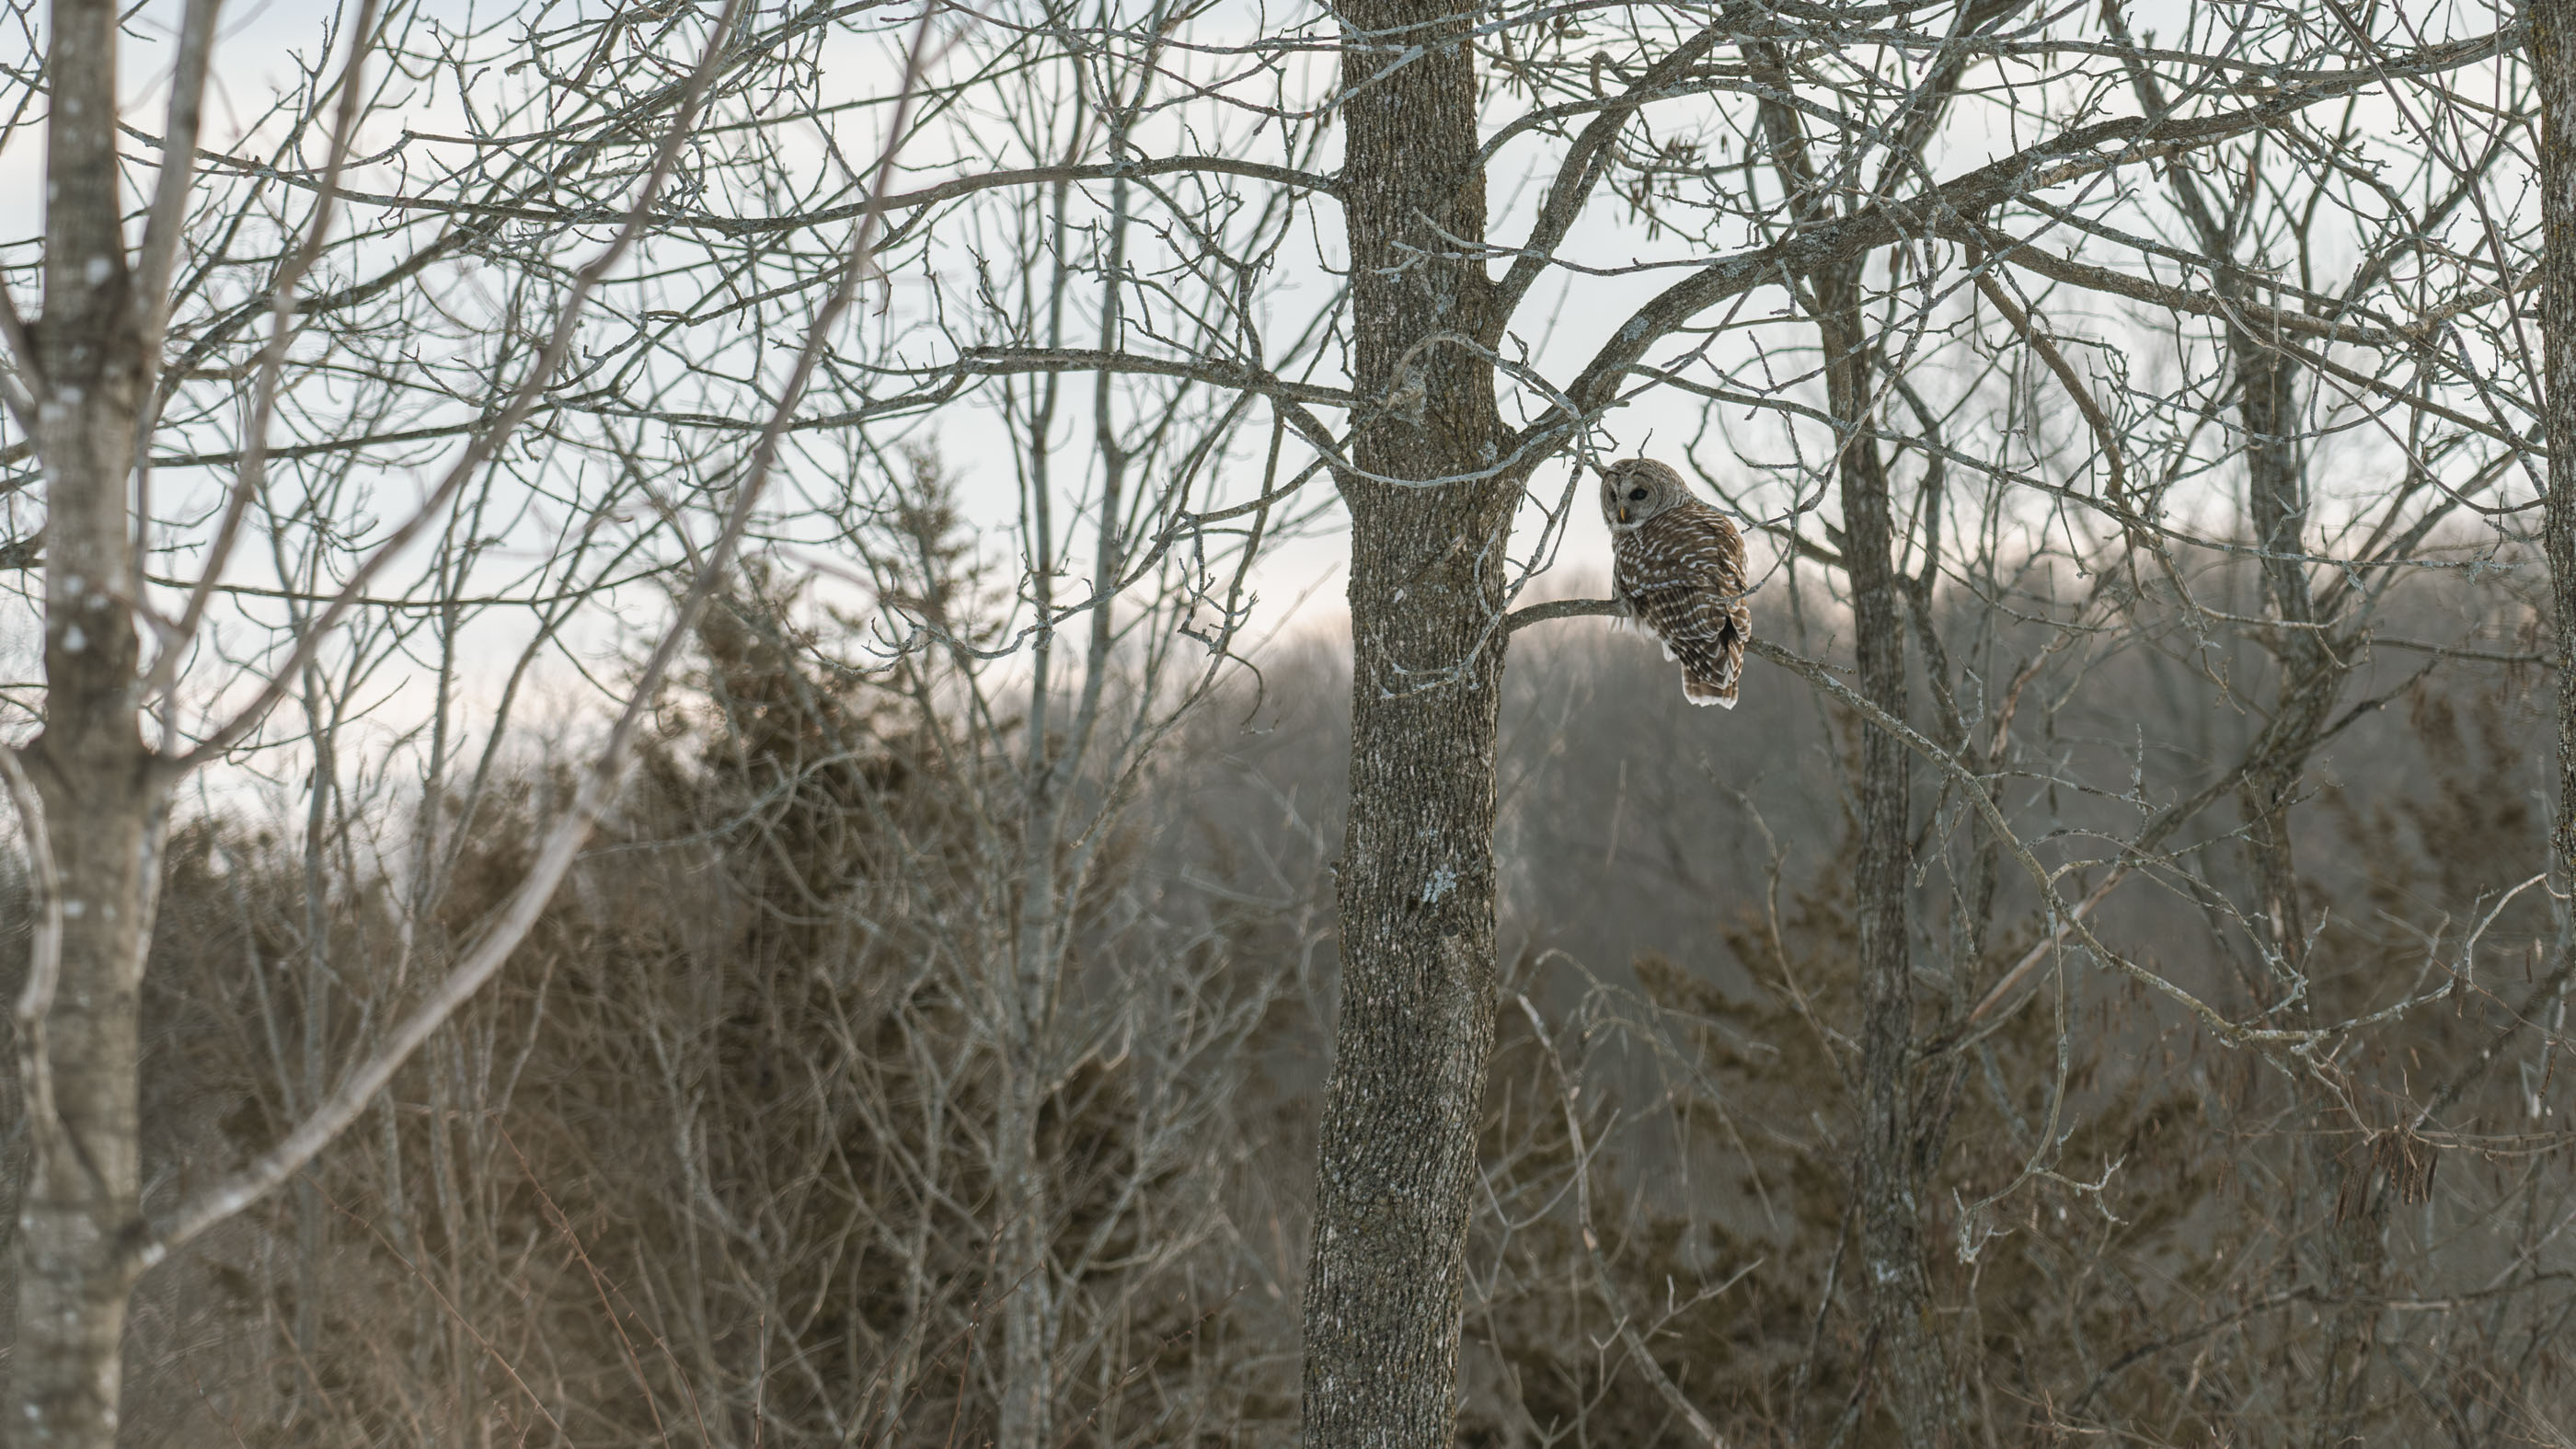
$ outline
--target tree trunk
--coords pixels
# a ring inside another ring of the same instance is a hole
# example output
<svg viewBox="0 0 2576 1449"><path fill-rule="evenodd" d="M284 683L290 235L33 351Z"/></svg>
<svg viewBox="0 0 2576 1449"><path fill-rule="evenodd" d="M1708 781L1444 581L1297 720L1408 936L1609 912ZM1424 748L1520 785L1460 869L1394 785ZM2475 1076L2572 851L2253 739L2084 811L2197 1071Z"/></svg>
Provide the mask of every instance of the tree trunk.
<svg viewBox="0 0 2576 1449"><path fill-rule="evenodd" d="M2261 943L2280 971L2298 975L2307 934L2287 813L2346 672L2321 634L2305 560L2304 523L2308 509L2303 462L2295 442L2297 364L2242 328L2232 328L2229 336L2237 375L2239 416L2245 436L2249 516L2258 549L2266 606L2280 624L2271 648L2280 675L2274 715L2251 748L2243 806L2261 906L2254 919Z"/></svg>
<svg viewBox="0 0 2576 1449"><path fill-rule="evenodd" d="M1012 1024L1003 1084L1005 1099L997 1129L1000 1139L999 1230L994 1291L1002 1296L1004 1346L995 1443L998 1449L1047 1449L1052 1443L1052 1285L1048 1272L1050 1208L1046 1164L1040 1161L1037 1140L1037 1104L1044 1090L1037 1068L1038 1044L1023 1020ZM1014 1003L1015 1017L1024 1009Z"/></svg>
<svg viewBox="0 0 2576 1449"><path fill-rule="evenodd" d="M2543 521L2544 547L2551 573L2558 684L2558 783L2551 851L2557 891L2576 889L2576 0L2534 0L2529 8L2530 52L2541 112L2540 182L2543 218L2542 332L2545 346L2545 429L2550 451ZM2565 929L2559 945L2561 970L2576 963L2576 929Z"/></svg>
<svg viewBox="0 0 2576 1449"><path fill-rule="evenodd" d="M1913 1112L1913 1001L1908 889L1912 858L1909 828L1909 761L1902 741L1870 726L1861 741L1860 836L1853 864L1862 1006L1863 1101L1859 1151L1860 1237L1869 1320L1893 1412L1917 1443L1935 1446L1967 1442L1961 1397L1934 1327L1920 1231L1920 1187L1937 1145ZM1875 439L1858 430L1844 440L1839 465L1844 559L1851 594L1859 693L1893 717L1905 718L1908 692L1888 473ZM1873 397L1858 268L1839 268L1814 280L1830 402L1838 421L1863 429Z"/></svg>
<svg viewBox="0 0 2576 1449"><path fill-rule="evenodd" d="M61 922L58 979L49 1001L32 988L22 1002L21 1041L33 1149L18 1238L19 1303L6 1432L13 1444L108 1449L116 1440L121 1336L139 1232L137 1060L139 991L167 785L143 742L132 696L138 651L130 597L138 579L127 499L141 403L148 385L117 208L115 6L105 0L62 0L54 6L48 64L54 102L46 162L49 180L43 314L34 325L36 436L46 480L46 714L42 734L23 752L49 827Z"/></svg>
<svg viewBox="0 0 2576 1449"><path fill-rule="evenodd" d="M2273 716L2251 747L2243 806L2261 906L2252 916L2260 944L2280 976L2276 992L2308 978L2304 952L2308 937L2289 813L2304 779L2304 771L2348 671L2322 633L2307 568L2304 526L2309 508L2302 454L2296 443L2298 365L2242 327L2230 329L2248 480L2248 511L2257 544L2266 606L2279 625L2271 649L2280 676ZM2377 1215L2365 1208L2348 1215L2338 1209L2318 1241L2320 1287L2333 1303L2320 1348L2311 1441L2319 1449L2355 1442L2378 1307ZM2329 1094L2304 1086L2317 1131L2309 1137L2307 1179L2321 1200L2342 1203L2344 1174L2372 1169L2336 1160L2337 1128L2349 1125L2343 1105ZM2302 1025L2317 1019L2313 992L2302 992L2287 1018Z"/></svg>
<svg viewBox="0 0 2576 1449"><path fill-rule="evenodd" d="M1476 1167L1474 1143L1493 1031L1495 885L1492 855L1503 548L1518 484L1492 478L1412 488L1355 474L1337 479L1352 519L1353 730L1345 852L1339 874L1341 986L1336 1051L1321 1122L1315 1217L1305 1302L1304 1435L1310 1446L1448 1446L1452 1438L1466 1234ZM1495 465L1504 436L1482 356L1434 334L1479 335L1493 285L1442 233L1473 244L1485 236L1485 197L1476 155L1476 80L1462 12L1437 0L1368 0L1345 9L1345 205L1351 261L1354 380L1360 398L1397 400L1359 427L1352 452L1359 468L1383 478L1423 480L1474 474ZM1410 46L1425 52L1379 77Z"/></svg>

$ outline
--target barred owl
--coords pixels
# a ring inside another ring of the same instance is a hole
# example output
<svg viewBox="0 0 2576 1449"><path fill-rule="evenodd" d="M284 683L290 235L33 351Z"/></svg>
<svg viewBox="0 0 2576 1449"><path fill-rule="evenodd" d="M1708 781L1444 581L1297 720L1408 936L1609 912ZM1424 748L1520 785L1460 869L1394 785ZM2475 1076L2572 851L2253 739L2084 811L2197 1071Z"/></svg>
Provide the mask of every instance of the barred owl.
<svg viewBox="0 0 2576 1449"><path fill-rule="evenodd" d="M1619 602L1663 643L1666 657L1681 662L1686 696L1694 705L1735 707L1749 628L1743 543L1725 514L1695 498L1674 468L1642 458L1619 461L1604 472L1601 504L1615 547L1614 594Z"/></svg>

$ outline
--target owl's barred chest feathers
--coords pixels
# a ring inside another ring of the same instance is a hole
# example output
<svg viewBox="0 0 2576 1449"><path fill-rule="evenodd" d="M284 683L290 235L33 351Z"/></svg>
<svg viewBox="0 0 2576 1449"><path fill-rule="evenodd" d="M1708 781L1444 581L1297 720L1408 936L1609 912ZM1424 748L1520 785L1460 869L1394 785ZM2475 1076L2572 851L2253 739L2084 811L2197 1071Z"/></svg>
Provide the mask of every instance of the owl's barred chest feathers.
<svg viewBox="0 0 2576 1449"><path fill-rule="evenodd" d="M1692 497L1677 473L1664 465L1641 459L1615 464L1604 477L1602 507L1613 534L1615 591L1631 615L1661 640L1667 657L1682 664L1686 697L1694 704L1734 707L1750 625L1742 539L1724 513Z"/></svg>

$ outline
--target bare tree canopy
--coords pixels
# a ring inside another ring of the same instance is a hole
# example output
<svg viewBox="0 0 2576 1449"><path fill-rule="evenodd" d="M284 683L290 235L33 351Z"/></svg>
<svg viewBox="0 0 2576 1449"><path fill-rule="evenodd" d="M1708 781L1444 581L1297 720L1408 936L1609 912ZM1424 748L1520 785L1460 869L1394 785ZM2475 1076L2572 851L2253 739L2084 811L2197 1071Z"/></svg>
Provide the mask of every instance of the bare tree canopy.
<svg viewBox="0 0 2576 1449"><path fill-rule="evenodd" d="M2574 1281L2555 1062L2576 947L2576 495L2561 404L2576 307L2576 106L2566 6L1851 3L943 6L567 0L519 10L366 0L280 11L30 0L0 94L0 162L32 195L0 253L0 563L18 583L5 772L18 823L9 1442L90 1449L184 1433L303 1440L1408 1444L2554 1441L2576 1414L2556 1367ZM1608 614L1595 475L1632 455L1663 462L1741 532L1742 710L1695 712L1638 640L1563 622ZM1346 557L1347 625L1288 605L1324 539Z"/></svg>

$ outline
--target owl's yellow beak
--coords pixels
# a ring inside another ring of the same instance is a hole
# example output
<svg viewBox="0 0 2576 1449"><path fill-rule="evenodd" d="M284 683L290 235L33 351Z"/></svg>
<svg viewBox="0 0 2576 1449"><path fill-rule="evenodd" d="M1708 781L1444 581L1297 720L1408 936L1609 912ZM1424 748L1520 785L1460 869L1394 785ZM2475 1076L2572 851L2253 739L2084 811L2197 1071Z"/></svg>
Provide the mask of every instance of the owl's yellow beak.
<svg viewBox="0 0 2576 1449"><path fill-rule="evenodd" d="M1619 523L1624 524L1628 522L1628 510L1624 507L1620 507L1617 511L1617 519Z"/></svg>

